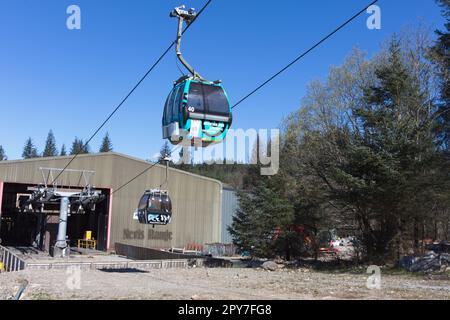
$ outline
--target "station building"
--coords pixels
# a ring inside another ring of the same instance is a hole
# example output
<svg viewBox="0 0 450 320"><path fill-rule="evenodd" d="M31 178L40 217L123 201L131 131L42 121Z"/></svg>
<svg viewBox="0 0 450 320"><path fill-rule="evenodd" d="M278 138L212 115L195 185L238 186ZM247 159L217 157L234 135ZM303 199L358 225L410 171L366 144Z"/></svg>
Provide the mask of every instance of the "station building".
<svg viewBox="0 0 450 320"><path fill-rule="evenodd" d="M141 225L135 218L134 213L141 197L145 190L157 188L165 181L166 167L158 164L122 189L118 189L150 166L148 162L118 153L81 154L71 163L70 169L94 171L89 183L105 195L105 200L97 205L93 213L71 214L68 219L67 228L67 236L71 246L76 246L78 239L82 239L86 231L91 231L93 238L97 240L97 250L114 251L116 246L121 244L135 247L157 249L184 248L194 244L201 245L230 241L224 224L229 222L235 206L223 203L223 192L227 201L236 201L229 189L224 190L220 181L170 168L168 172L168 189L173 205L172 222L166 226ZM19 207L20 199L31 194L30 188L50 182L50 177L46 176L40 168L64 168L72 157L41 158L0 162L0 237L2 246L32 246L38 231L42 235L45 251L55 244L58 229L59 219L58 207L48 210L42 215L45 222L43 229L37 230L39 215L32 213L23 213ZM79 172L63 172L57 181L58 187L68 190L84 187L86 182Z"/></svg>

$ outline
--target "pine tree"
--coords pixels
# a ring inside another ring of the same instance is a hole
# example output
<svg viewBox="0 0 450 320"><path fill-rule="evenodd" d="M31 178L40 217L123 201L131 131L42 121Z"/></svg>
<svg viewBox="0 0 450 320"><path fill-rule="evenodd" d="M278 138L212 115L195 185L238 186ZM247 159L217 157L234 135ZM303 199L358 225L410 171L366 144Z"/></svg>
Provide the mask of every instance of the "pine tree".
<svg viewBox="0 0 450 320"><path fill-rule="evenodd" d="M365 102L351 110L357 122L361 126L357 137L350 137L344 132L339 133L342 142L340 146L342 157L347 160L328 166L333 169L329 176L335 182L333 191L336 201L350 205L359 211L359 218L368 255L377 259L398 258L402 250L403 234L407 221L418 217L419 207L425 204L423 200L415 201L423 196L431 182L433 174L430 165L435 162L434 143L430 128L429 102L417 82L404 64L400 42L394 38L391 43L388 62L377 67L375 73L377 80L376 85L365 88ZM372 228L376 221L377 229Z"/></svg>
<svg viewBox="0 0 450 320"><path fill-rule="evenodd" d="M86 154L90 153L90 150L89 145L84 143L82 139L79 139L76 137L72 144L72 146L70 152L71 155L80 154Z"/></svg>
<svg viewBox="0 0 450 320"><path fill-rule="evenodd" d="M256 211L255 207L255 203L249 194L242 191L239 191L237 194L239 201L239 205L237 210L233 218L232 225L227 228L229 232L233 238L233 242L238 248L241 253L247 252L252 254L253 244L255 236L253 232L254 231L252 223L252 213Z"/></svg>
<svg viewBox="0 0 450 320"><path fill-rule="evenodd" d="M7 157L5 152L2 146L0 144L0 161L4 161L7 160Z"/></svg>
<svg viewBox="0 0 450 320"><path fill-rule="evenodd" d="M58 155L58 151L57 151L55 138L52 130L50 130L47 137L45 148L43 153L43 157L54 157Z"/></svg>
<svg viewBox="0 0 450 320"><path fill-rule="evenodd" d="M66 156L67 154L66 147L64 143L61 148L60 156Z"/></svg>
<svg viewBox="0 0 450 320"><path fill-rule="evenodd" d="M105 137L103 139L101 146L99 150L100 153L107 153L113 151L112 143L109 136L109 133L106 133Z"/></svg>
<svg viewBox="0 0 450 320"><path fill-rule="evenodd" d="M37 149L34 145L30 136L26 141L23 151L22 156L25 159L30 159L39 157L39 155Z"/></svg>
<svg viewBox="0 0 450 320"><path fill-rule="evenodd" d="M441 88L441 97L439 107L436 113L438 121L437 125L435 129L442 147L448 151L450 147L450 1L446 0L437 0L438 4L442 7L442 14L447 20L444 31L440 30L436 31L438 38L435 44L431 49L431 57L437 67Z"/></svg>
<svg viewBox="0 0 450 320"><path fill-rule="evenodd" d="M228 229L234 240L234 243L243 251L249 252L253 255L260 257L272 257L277 254L282 254L288 259L299 253L295 251L292 245L292 237L287 236L290 229L294 222L294 212L292 204L287 200L284 194L281 180L276 177L259 176L258 180L253 179L255 185L251 191L238 191L239 207L234 217L232 225ZM302 239L296 239L300 244Z"/></svg>

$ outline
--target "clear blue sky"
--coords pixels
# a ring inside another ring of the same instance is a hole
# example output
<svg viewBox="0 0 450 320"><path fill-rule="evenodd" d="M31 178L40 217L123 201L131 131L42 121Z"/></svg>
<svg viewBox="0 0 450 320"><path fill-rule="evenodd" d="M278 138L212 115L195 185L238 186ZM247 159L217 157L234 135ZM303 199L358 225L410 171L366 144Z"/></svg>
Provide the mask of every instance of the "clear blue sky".
<svg viewBox="0 0 450 320"><path fill-rule="evenodd" d="M197 8L203 7L205 0L27 0L0 0L0 141L11 160L20 158L25 139L30 135L41 152L49 129L53 129L59 149L63 142L69 148L75 136L86 140L175 37L176 21L169 18L169 10L182 3ZM364 6L370 0L267 1L245 0L215 0L185 36L183 50L186 57L206 78L222 79L232 101L235 102L281 67ZM325 77L330 66L339 65L355 45L370 53L376 52L381 42L393 33L422 21L434 28L442 27L444 21L434 0L380 0L379 4L382 10L382 31L371 31L366 28L367 15L363 15L268 86L236 109L234 128L277 128L284 116L298 108L308 82ZM163 142L161 135L161 118L163 105L173 80L180 76L175 63L175 55L172 51L121 109L92 143L90 147L96 151L105 132L109 131L115 150L147 160L158 151ZM66 28L66 8L73 3L79 5L82 11L82 29L71 31Z"/></svg>

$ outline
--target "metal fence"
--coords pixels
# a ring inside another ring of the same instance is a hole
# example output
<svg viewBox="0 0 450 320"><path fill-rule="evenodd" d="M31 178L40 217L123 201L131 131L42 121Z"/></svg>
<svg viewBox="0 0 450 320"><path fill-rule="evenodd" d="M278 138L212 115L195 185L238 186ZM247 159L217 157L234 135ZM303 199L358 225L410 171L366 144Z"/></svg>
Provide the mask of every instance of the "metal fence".
<svg viewBox="0 0 450 320"><path fill-rule="evenodd" d="M7 248L0 246L0 260L1 264L0 269L2 266L3 270L0 270L1 271L12 272L21 270L25 269L26 263L16 255L7 249Z"/></svg>
<svg viewBox="0 0 450 320"><path fill-rule="evenodd" d="M213 243L215 244L205 244L204 249L204 253L209 254L215 257L230 257L235 255L236 253L236 246L232 244Z"/></svg>
<svg viewBox="0 0 450 320"><path fill-rule="evenodd" d="M71 268L75 268L86 271L95 269L104 271L107 270L144 270L146 271L158 269L165 269L186 268L194 266L199 267L203 266L203 259L185 259L181 260L164 260L138 261L96 262L92 262L50 263L35 263L31 262L26 264L27 270L45 270L56 269L63 270Z"/></svg>

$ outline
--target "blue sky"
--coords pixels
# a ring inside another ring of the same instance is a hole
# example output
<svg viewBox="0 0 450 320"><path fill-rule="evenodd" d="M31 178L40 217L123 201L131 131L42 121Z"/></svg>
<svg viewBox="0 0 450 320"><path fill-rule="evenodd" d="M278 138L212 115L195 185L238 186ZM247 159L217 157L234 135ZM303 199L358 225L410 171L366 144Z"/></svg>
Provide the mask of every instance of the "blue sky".
<svg viewBox="0 0 450 320"><path fill-rule="evenodd" d="M202 8L204 0L20 0L0 0L0 142L10 159L19 159L25 141L30 135L41 152L48 132L53 129L59 147L64 143L69 148L75 136L86 140L175 37L176 21L169 18L170 10L184 2L188 7ZM233 103L237 101L276 71L367 4L370 0L325 0L313 1L283 0L279 1L233 0L214 0L207 10L184 37L183 50L186 58L208 79L222 79ZM234 128L277 128L284 116L299 108L307 84L312 80L324 78L330 66L340 64L353 47L357 46L371 54L377 51L381 42L393 33L422 21L434 29L442 27L444 21L434 0L380 0L379 5L382 10L382 30L367 30L366 23L367 15L363 15L265 88L237 108L234 117ZM115 151L146 159L157 153L163 143L161 135L161 118L163 105L172 83L180 75L175 63L175 53L171 52L91 143L91 148L96 151L105 132L110 132ZM73 3L81 7L82 30L71 30L66 29L67 7Z"/></svg>

